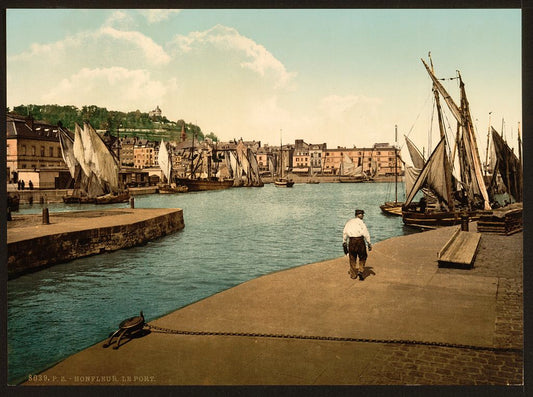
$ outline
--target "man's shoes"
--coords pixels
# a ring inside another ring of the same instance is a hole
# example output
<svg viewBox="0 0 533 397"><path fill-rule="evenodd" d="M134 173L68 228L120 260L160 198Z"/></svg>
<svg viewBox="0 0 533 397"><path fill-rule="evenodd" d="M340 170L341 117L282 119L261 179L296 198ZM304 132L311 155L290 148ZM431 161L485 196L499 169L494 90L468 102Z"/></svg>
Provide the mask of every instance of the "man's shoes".
<svg viewBox="0 0 533 397"><path fill-rule="evenodd" d="M364 281L364 277L362 273L360 272L359 271L358 276L360 281Z"/></svg>
<svg viewBox="0 0 533 397"><path fill-rule="evenodd" d="M349 276L350 274L351 279L356 279L357 277L355 274L350 271L348 271Z"/></svg>

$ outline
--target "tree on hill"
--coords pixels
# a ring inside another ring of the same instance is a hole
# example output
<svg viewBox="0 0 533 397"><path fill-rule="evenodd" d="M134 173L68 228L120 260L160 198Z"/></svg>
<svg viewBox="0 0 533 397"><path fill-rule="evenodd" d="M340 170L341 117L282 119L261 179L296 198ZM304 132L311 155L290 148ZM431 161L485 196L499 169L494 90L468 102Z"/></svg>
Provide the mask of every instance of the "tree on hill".
<svg viewBox="0 0 533 397"><path fill-rule="evenodd" d="M73 131L75 123L82 125L86 120L96 129L109 131L112 133L120 130L121 135L137 136L144 139L156 139L179 140L182 126L185 125L185 129L188 139L191 139L194 132L196 140L204 140L204 135L199 126L180 120L174 123L163 116L153 121L148 114L139 110L127 112L109 110L93 105L85 105L80 109L71 105L39 105L32 104L15 106L12 112L21 116L32 117L36 120L40 120L53 125L60 124ZM216 136L212 132L208 135L211 139L216 140ZM164 130L160 132L155 130Z"/></svg>

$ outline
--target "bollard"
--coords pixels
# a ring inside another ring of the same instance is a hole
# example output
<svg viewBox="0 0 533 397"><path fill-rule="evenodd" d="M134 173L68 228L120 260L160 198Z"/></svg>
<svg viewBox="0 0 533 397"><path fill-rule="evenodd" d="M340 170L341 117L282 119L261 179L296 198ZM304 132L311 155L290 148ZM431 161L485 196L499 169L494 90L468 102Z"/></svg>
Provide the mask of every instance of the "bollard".
<svg viewBox="0 0 533 397"><path fill-rule="evenodd" d="M9 206L7 209L7 221L12 221L12 218L11 209Z"/></svg>
<svg viewBox="0 0 533 397"><path fill-rule="evenodd" d="M134 209L135 208L134 201L134 197L131 197L130 200L130 208Z"/></svg>
<svg viewBox="0 0 533 397"><path fill-rule="evenodd" d="M43 208L42 211L42 223L45 224L50 224L49 219L49 212L48 208Z"/></svg>
<svg viewBox="0 0 533 397"><path fill-rule="evenodd" d="M466 213L462 213L461 216L461 230L464 231L469 231L469 215Z"/></svg>

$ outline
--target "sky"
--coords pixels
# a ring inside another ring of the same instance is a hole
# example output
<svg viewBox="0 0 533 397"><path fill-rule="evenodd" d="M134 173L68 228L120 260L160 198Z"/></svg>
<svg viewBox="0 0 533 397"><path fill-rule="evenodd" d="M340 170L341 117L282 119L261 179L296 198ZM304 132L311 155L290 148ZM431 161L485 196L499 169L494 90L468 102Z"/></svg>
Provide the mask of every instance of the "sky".
<svg viewBox="0 0 533 397"><path fill-rule="evenodd" d="M438 132L433 125L431 81L421 61L431 55L435 71L454 100L459 104L459 92L456 77L459 69L465 85L481 152L484 153L489 122L505 135L511 146L516 146L518 126L522 115L521 9L270 9L236 10L184 9L180 10L116 9L6 9L7 106L11 108L21 104L96 105L110 110L147 112L159 105L164 116L173 121L181 119L199 125L205 134L212 132L222 141L242 138L272 145L303 139L308 143L327 143L328 148L345 147L371 147L375 142L395 142L395 125L398 131L398 144L405 149L403 136L407 135L425 152L437 143ZM447 112L448 131L455 132L453 116Z"/></svg>

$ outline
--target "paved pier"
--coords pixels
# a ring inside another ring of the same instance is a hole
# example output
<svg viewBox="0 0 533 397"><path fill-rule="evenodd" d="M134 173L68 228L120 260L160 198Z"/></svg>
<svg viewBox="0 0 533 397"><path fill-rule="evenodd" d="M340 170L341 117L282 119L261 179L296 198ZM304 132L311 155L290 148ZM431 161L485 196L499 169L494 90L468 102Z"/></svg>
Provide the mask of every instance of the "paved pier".
<svg viewBox="0 0 533 397"><path fill-rule="evenodd" d="M414 385L522 385L523 333L522 302L522 233L506 236L483 234L474 266L471 270L438 268L437 254L455 230L455 226L391 239L375 244L369 255L366 281L352 280L348 274L348 259L344 257L282 271L260 277L190 305L149 323L149 333L127 341L117 350L103 348L104 341L68 358L25 383L29 385ZM117 318L117 324L109 324L111 333L122 319ZM133 308L132 316L137 314L143 308Z"/></svg>
<svg viewBox="0 0 533 397"><path fill-rule="evenodd" d="M174 232L184 228L183 213L182 209L147 209L116 208L103 210L64 212L52 212L49 216L49 224L43 224L43 215L12 215L12 221L7 222L8 277L12 278L28 272L38 270L44 267L82 257L134 246Z"/></svg>

